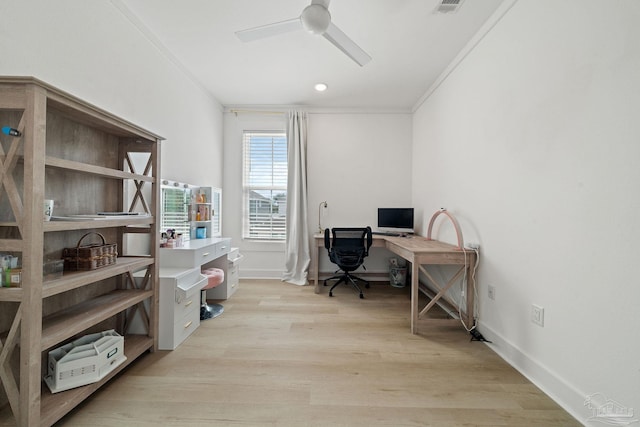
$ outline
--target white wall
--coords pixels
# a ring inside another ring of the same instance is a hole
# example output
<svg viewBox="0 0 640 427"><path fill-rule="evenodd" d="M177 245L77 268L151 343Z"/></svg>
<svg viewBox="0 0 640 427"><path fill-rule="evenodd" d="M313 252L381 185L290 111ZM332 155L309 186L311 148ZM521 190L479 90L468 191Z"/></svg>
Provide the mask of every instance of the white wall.
<svg viewBox="0 0 640 427"><path fill-rule="evenodd" d="M242 178L242 143L243 131L247 130L256 131L279 131L286 132L286 118L284 114L270 114L224 113L224 163L223 210L223 236L232 238L232 245L239 248L244 257L238 273L243 278L281 278L284 270L284 243L245 241L242 237L242 215L243 209Z"/></svg>
<svg viewBox="0 0 640 427"><path fill-rule="evenodd" d="M308 140L308 168L309 234L318 232L318 206L323 201L327 201L329 207L323 211L322 227L376 225L378 207L411 206L411 115L407 113L368 113L310 112L309 117ZM245 256L239 273L243 277L267 277L280 278L284 270L284 244L242 241L242 219L238 214L242 209L242 172L241 168L242 150L242 130L286 130L285 116L263 114L227 113L224 121L225 137L224 206L223 219L224 235L232 237L234 245L238 245ZM366 264L368 272L387 271L386 253L372 253ZM334 271L328 260L323 260L320 271Z"/></svg>
<svg viewBox="0 0 640 427"><path fill-rule="evenodd" d="M638 338L640 287L637 275L640 201L640 2L633 0L519 0L414 113L413 176L413 203L429 213L445 206L462 221L466 240L481 242L481 262L479 271L480 331L493 343L492 347L583 422L593 413L583 404L590 394L601 393L638 413L640 406L640 342ZM531 304L544 306L544 328L530 322ZM496 287L495 301L487 298L488 284Z"/></svg>
<svg viewBox="0 0 640 427"><path fill-rule="evenodd" d="M29 75L40 79L166 138L162 146L162 177L205 185L222 186L222 107L168 59L109 1L60 0L55 2L43 0L3 0L0 4L0 75Z"/></svg>
<svg viewBox="0 0 640 427"><path fill-rule="evenodd" d="M370 226L375 229L377 225L377 207L411 207L411 147L412 135L410 114L352 113L315 113L310 116L308 157L309 225L311 234L318 232L318 207L321 202L327 201L328 208L321 212L321 228ZM387 272L389 251L374 248L364 263L368 273ZM325 250L321 250L320 271L333 273L336 268L329 261Z"/></svg>

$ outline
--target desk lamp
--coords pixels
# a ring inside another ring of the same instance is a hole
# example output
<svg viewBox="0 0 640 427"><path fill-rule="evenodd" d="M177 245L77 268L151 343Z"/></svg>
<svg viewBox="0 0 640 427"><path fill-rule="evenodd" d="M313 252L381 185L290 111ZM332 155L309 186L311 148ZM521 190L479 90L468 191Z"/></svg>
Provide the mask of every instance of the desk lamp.
<svg viewBox="0 0 640 427"><path fill-rule="evenodd" d="M328 205L326 201L324 201L319 204L318 213L318 223L319 233L322 233L323 231L322 227L321 226L321 209L323 208L327 208Z"/></svg>

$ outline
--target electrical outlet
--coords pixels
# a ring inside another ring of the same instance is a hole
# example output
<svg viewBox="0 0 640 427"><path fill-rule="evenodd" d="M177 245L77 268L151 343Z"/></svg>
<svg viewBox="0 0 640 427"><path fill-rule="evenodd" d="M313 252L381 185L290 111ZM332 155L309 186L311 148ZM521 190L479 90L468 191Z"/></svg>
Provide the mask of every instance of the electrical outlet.
<svg viewBox="0 0 640 427"><path fill-rule="evenodd" d="M532 304L531 313L531 319L532 323L536 324L542 327L544 326L544 308L535 304Z"/></svg>
<svg viewBox="0 0 640 427"><path fill-rule="evenodd" d="M491 285L489 285L488 288L488 296L491 300L495 300L495 293L496 291L495 286Z"/></svg>

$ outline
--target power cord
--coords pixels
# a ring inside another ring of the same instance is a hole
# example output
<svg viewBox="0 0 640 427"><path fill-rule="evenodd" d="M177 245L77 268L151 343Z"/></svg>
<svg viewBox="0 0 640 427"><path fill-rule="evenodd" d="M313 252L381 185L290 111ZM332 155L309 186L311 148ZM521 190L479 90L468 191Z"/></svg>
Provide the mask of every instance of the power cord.
<svg viewBox="0 0 640 427"><path fill-rule="evenodd" d="M474 325L469 329L465 323L462 316L461 309L462 304L458 303L459 310L459 314L461 322L467 331L470 333L471 337L470 341L476 341L489 343L493 343L486 339L477 329L476 321L479 316L479 308L477 304L478 298L476 283L476 274L480 258L479 249L473 248L476 255L476 262L473 270L471 273L471 279L473 280L474 304L474 321ZM466 273L468 263L467 260L467 253L464 247L462 248L465 258L465 273L461 285L463 290L467 280Z"/></svg>
<svg viewBox="0 0 640 427"><path fill-rule="evenodd" d="M474 326L474 330L473 328L470 332L471 337L470 341L478 341L482 342L493 343L485 338Z"/></svg>
<svg viewBox="0 0 640 427"><path fill-rule="evenodd" d="M476 274L480 259L479 250L476 248L472 248L476 255L476 262L471 273L471 278L473 281L474 305L474 324L470 327L465 324L462 314L462 300L459 301L458 306L458 312L460 320L464 328L470 333L471 337L470 341L474 341L492 343L492 342L488 340L478 331L476 322L479 316L478 295L476 281ZM462 250L464 254L465 261L464 274L461 284L461 298L464 297L463 293L468 279L467 276L467 270L468 264L467 251L463 246Z"/></svg>

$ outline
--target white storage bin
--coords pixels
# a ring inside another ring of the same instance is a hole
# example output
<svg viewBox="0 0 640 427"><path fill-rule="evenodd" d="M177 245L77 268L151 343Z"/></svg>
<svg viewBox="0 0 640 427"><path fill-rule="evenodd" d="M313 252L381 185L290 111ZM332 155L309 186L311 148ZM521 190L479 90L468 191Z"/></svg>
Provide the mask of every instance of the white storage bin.
<svg viewBox="0 0 640 427"><path fill-rule="evenodd" d="M62 391L99 381L127 359L124 353L124 338L113 330L109 330L99 333L87 335L49 352L48 357L48 374L44 379L53 394Z"/></svg>

